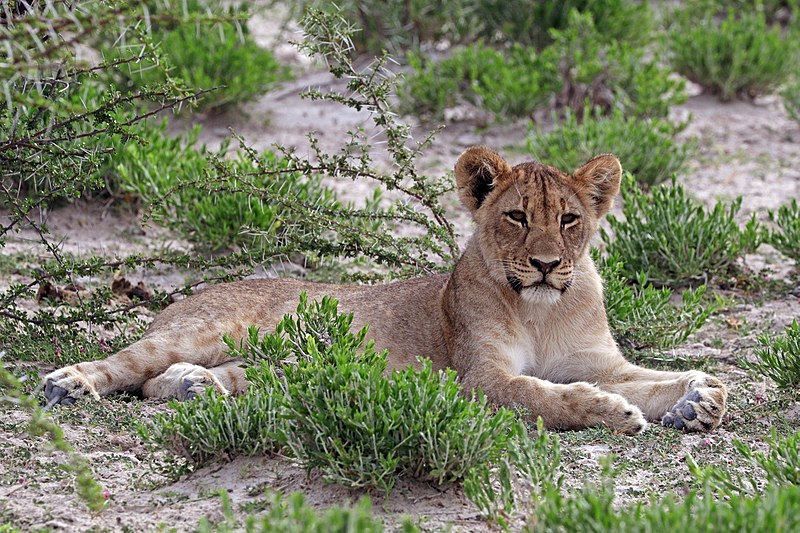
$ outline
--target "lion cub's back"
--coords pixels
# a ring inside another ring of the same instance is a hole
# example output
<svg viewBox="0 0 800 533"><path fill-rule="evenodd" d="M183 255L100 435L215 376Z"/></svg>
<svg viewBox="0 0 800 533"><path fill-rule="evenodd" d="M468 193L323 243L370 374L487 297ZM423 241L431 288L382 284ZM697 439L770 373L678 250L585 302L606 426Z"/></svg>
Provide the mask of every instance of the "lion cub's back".
<svg viewBox="0 0 800 533"><path fill-rule="evenodd" d="M295 312L301 292L305 291L312 300L328 295L338 298L340 311L354 314L354 329L369 323L369 338L374 338L378 348L388 348L390 352L390 365L395 368L413 364L417 356L430 357L437 368L448 366L441 324L441 296L449 275L433 275L391 284L368 286L326 284L283 279L260 279L214 285L167 307L155 318L148 331L148 335L179 329L201 330L207 334L228 332L238 337L244 335L247 325L254 324L266 332L271 331L284 314Z"/></svg>

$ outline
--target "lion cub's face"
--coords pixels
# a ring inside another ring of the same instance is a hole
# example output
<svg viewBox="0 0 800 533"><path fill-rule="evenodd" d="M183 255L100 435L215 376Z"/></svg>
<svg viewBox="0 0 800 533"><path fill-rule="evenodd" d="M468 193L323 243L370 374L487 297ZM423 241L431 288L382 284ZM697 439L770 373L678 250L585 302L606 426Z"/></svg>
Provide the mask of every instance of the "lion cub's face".
<svg viewBox="0 0 800 533"><path fill-rule="evenodd" d="M475 147L467 150L457 161L455 170L459 193L463 203L471 210L477 224L478 242L492 279L499 283L508 285L529 302L554 302L569 289L575 278L575 262L586 254L590 238L596 230L598 221L609 209L619 189L621 169L618 159L612 155L601 155L591 160L571 175L554 168L535 162L521 164L512 168L496 153L484 147Z"/></svg>

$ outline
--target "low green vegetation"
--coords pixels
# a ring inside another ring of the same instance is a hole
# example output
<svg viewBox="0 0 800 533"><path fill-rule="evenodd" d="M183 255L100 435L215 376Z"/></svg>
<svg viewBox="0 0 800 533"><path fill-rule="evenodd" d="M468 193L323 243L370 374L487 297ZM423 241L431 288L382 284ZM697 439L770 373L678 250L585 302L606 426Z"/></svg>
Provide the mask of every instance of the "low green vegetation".
<svg viewBox="0 0 800 533"><path fill-rule="evenodd" d="M616 506L614 482L618 472L612 463L613 457L607 457L600 461L604 469L598 483L587 482L581 490L566 494L562 491L548 490L528 519L527 531L573 531L584 532L607 531L637 532L694 530L711 532L742 533L753 531L793 531L800 526L800 490L798 474L800 470L800 433L796 432L783 439L779 439L773 434L765 439L770 449L766 452L755 452L751 446L735 439L732 452L751 467L745 470L731 469L715 466L701 467L688 455L687 462L696 484L681 499L671 494L663 498L654 495L650 501L621 507Z"/></svg>
<svg viewBox="0 0 800 533"><path fill-rule="evenodd" d="M770 485L783 486L800 486L800 432L796 432L780 440L773 429L771 436L764 438L770 448L765 452L756 451L749 445L739 440L733 441L739 454L743 456L749 463L763 472L765 481ZM800 340L800 330L795 322L793 328L796 340ZM749 483L755 493L757 490L757 484ZM795 354L800 354L797 350ZM795 364L795 369L799 368ZM796 343L796 347L800 345Z"/></svg>
<svg viewBox="0 0 800 533"><path fill-rule="evenodd" d="M398 89L403 111L441 118L445 109L465 101L503 117L524 117L552 105L558 109L570 109L581 114L587 106L609 113L613 109L620 109L630 117L666 117L670 106L685 100L682 82L670 78L668 71L660 66L658 60L646 54L644 49L616 40L607 40L602 35L590 13L581 13L573 10L564 29L552 31L553 43L540 51L514 43L506 48L494 48L485 44L478 44L456 50L447 58L435 61L417 53L408 57L412 72Z"/></svg>
<svg viewBox="0 0 800 533"><path fill-rule="evenodd" d="M761 335L758 339L758 343L754 351L754 361L744 358L740 358L739 365L744 368L751 370L771 379L782 389L795 390L800 384L800 324L796 320L786 328L784 334L780 336Z"/></svg>
<svg viewBox="0 0 800 533"><path fill-rule="evenodd" d="M272 254L289 240L287 231L308 232L305 215L294 204L312 205L322 211L334 212L342 208L333 191L323 185L321 175L302 176L289 170L290 163L267 150L250 159L247 153L240 153L226 159L227 142L214 154L197 142L199 128L193 129L183 137L172 137L166 134L166 121L158 126L146 126L133 131L137 142L126 141L119 135L111 137L112 154L100 170L112 191L131 193L150 208L150 216L163 225L177 230L199 249L214 252L248 249L255 255Z"/></svg>
<svg viewBox="0 0 800 533"><path fill-rule="evenodd" d="M245 393L234 398L223 397L211 391L191 402L175 402L170 405L172 412L168 415L157 415L152 426L142 426L140 430L146 439L168 449L177 455L188 460L192 465L202 465L211 461L243 455L268 454L278 452L284 444L280 432L285 426L277 414L283 400L270 389L252 387Z"/></svg>
<svg viewBox="0 0 800 533"><path fill-rule="evenodd" d="M738 97L750 98L772 92L786 80L796 67L797 42L792 32L788 32L777 26L770 26L764 11L751 3L740 8L728 7L728 3L717 0L692 2L669 16L672 21L668 34L671 64L675 70L722 100L728 100Z"/></svg>
<svg viewBox="0 0 800 533"><path fill-rule="evenodd" d="M792 199L792 203L781 206L778 210L769 210L770 219L778 229L772 231L768 231L765 237L765 240L789 258L800 264L800 206L797 199Z"/></svg>
<svg viewBox="0 0 800 533"><path fill-rule="evenodd" d="M408 57L409 65L413 70L400 87L401 109L408 113L440 118L444 110L465 101L501 116L520 117L528 116L543 105L556 90L552 65L544 65L535 50L516 44L502 52L479 42L471 46L457 49L448 57L438 62L432 61L421 54L412 54Z"/></svg>
<svg viewBox="0 0 800 533"><path fill-rule="evenodd" d="M367 52L375 54L387 51L395 55L401 55L405 50L417 48L421 45L447 39L458 43L468 35L476 36L472 27L474 19L472 12L476 0L411 0L404 2L387 2L379 0L343 0L335 3L321 0L305 0L296 4L295 10L301 14L311 9L320 9L341 17L349 24L360 29L353 36L354 50L359 53Z"/></svg>
<svg viewBox="0 0 800 533"><path fill-rule="evenodd" d="M605 304L610 328L617 342L624 348L641 349L645 348L662 349L672 348L681 344L693 333L700 329L714 311L719 307L718 303L709 303L704 284L695 290L687 289L682 292L680 305L673 304L673 292L669 287L655 288L643 274L631 279L625 276L624 264L614 255L603 259L596 250L594 256L604 283Z"/></svg>
<svg viewBox="0 0 800 533"><path fill-rule="evenodd" d="M527 140L527 151L536 159L560 169L570 172L599 153L612 153L619 157L625 170L634 175L640 185L647 187L658 184L683 170L686 162L696 148L696 142L681 143L675 140L675 135L684 129L686 124L675 124L663 119L647 119L628 117L620 110L615 110L605 118L599 113L585 113L582 122L575 113L568 112L562 122L558 121L553 129L548 131L535 130Z"/></svg>
<svg viewBox="0 0 800 533"><path fill-rule="evenodd" d="M434 1L412 0L405 2L386 2L378 0L345 0L335 3L311 0L298 3L298 12L311 7L334 12L361 29L354 37L355 51L377 53L385 50L397 56L410 49L414 50L444 41L459 44L480 40L503 43L517 43L525 47L543 48L552 42L551 29L562 29L567 27L571 11L586 13L593 17L603 38L640 44L649 41L654 19L647 3L628 0L542 0L534 3L524 0L440 0Z"/></svg>
<svg viewBox="0 0 800 533"><path fill-rule="evenodd" d="M787 83L781 91L784 107L789 116L796 122L800 122L800 80L795 79Z"/></svg>
<svg viewBox="0 0 800 533"><path fill-rule="evenodd" d="M565 108L580 112L586 109L602 109L605 114L620 108L628 117L667 118L670 107L686 100L683 82L672 77L669 69L663 67L657 53L629 43L605 38L591 14L571 11L567 26L562 30L552 30L554 43L541 51L542 64L556 71L556 84L555 105L557 109Z"/></svg>
<svg viewBox="0 0 800 533"><path fill-rule="evenodd" d="M800 506L800 487L795 486L783 489L769 489L765 494L753 497L734 495L720 501L709 492L690 492L681 501L672 496L647 504L639 504L619 510L614 507L613 488L603 488L587 485L577 495L565 497L554 493L551 499L545 499L541 508L530 521L534 524L527 531L556 532L582 532L611 531L625 532L680 531L694 531L712 533L749 533L755 531L791 532L800 527L800 517L796 514Z"/></svg>
<svg viewBox="0 0 800 533"><path fill-rule="evenodd" d="M503 42L514 42L539 49L543 49L553 41L552 30L561 30L569 26L572 11L590 16L594 21L602 41L617 41L637 45L645 43L652 37L653 19L648 3L625 0L570 0L564 1L546 0L533 3L522 0L476 0L475 17L482 37Z"/></svg>
<svg viewBox="0 0 800 533"><path fill-rule="evenodd" d="M655 285L676 287L703 284L729 273L741 256L756 249L761 241L759 226L753 216L743 228L735 220L741 205L741 197L728 204L717 202L713 209L708 210L691 198L683 187L674 182L655 187L648 193L643 192L630 174L626 174L622 188L624 221L612 215L608 217L611 233L601 228L601 237L606 244L608 253L622 262L622 273L629 278L645 280Z"/></svg>
<svg viewBox="0 0 800 533"><path fill-rule="evenodd" d="M148 13L152 22L149 35L142 35L143 40L152 43L153 49L139 48L140 58L134 63L129 63L116 71L117 87L129 91L136 91L170 81L193 90L214 90L211 94L198 101L198 108L204 110L217 110L248 101L262 94L289 77L289 70L279 64L272 53L256 44L247 27L249 16L246 3L225 3L218 0L157 0L150 2ZM119 47L113 40L104 51L107 58L115 59L129 55L136 46Z"/></svg>
<svg viewBox="0 0 800 533"><path fill-rule="evenodd" d="M444 484L461 479L474 467L498 460L515 434L510 430L514 425L513 414L502 409L493 414L484 397L474 402L460 395L454 371L434 372L426 361L420 370L410 368L394 372L389 379L385 379L386 353L375 352L370 344L364 345L366 329L354 335L349 332L351 316L343 320L334 318L335 302L324 300L314 311L337 322L316 332L322 336L312 340L308 334L297 365L284 366L286 400L282 414L287 422L286 443L292 454L307 470L319 470L326 480L355 487L375 487L389 492L397 477L409 477ZM284 338L286 348L304 337ZM308 312L301 303L297 315ZM292 327L281 328L285 333Z"/></svg>
<svg viewBox="0 0 800 533"><path fill-rule="evenodd" d="M733 471L717 466L699 466L691 456L687 456L687 463L692 474L699 482L717 492L727 492L732 494L753 496L762 493L766 485L767 490L771 489L800 486L800 432L796 431L779 439L774 427L768 436L762 437L768 446L768 450L763 452L754 450L752 446L738 439L732 441L736 454L746 462L745 470Z"/></svg>
<svg viewBox="0 0 800 533"><path fill-rule="evenodd" d="M198 524L196 531L200 533L225 533L243 531L250 533L348 533L352 532L381 533L385 530L383 523L372 515L369 498L364 497L351 507L334 506L320 513L306 503L302 493L296 492L285 497L278 493L267 494L264 503L265 510L257 514L249 515L242 520L237 519L226 491L221 491L223 520L214 524L205 518ZM402 532L407 533L414 533L419 530L409 519L402 523Z"/></svg>

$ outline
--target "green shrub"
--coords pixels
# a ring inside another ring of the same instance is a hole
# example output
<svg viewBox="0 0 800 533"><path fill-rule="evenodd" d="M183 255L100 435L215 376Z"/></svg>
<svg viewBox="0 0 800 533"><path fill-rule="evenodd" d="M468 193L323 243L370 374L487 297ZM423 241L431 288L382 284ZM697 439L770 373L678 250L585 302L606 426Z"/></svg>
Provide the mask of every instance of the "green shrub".
<svg viewBox="0 0 800 533"><path fill-rule="evenodd" d="M668 34L671 62L674 69L722 100L729 100L736 97L752 97L771 92L785 81L796 65L797 44L791 33L787 34L778 27L770 27L762 10L751 7L742 9L729 8L720 21L720 12L725 13L725 3L717 1L705 1L695 3L672 14L673 21Z"/></svg>
<svg viewBox="0 0 800 533"><path fill-rule="evenodd" d="M381 364L354 363L351 356L344 354L335 363L309 373L308 369L287 369L287 379L296 380L288 389L287 415L296 422L287 433L287 443L296 459L308 469L319 469L327 480L346 485L375 487L389 491L397 476L416 478L442 484L462 479L474 466L500 458L513 434L508 429L514 425L512 414L503 410L492 415L484 397L474 401L461 397L454 370L441 373L431 370L430 362L425 362L421 370L407 369L394 373L389 380L383 378ZM306 383L296 381L305 377Z"/></svg>
<svg viewBox="0 0 800 533"><path fill-rule="evenodd" d="M690 471L700 483L700 489L692 489L680 499L671 493L659 501L654 495L648 503L639 503L620 507L615 504L614 470L608 457L604 461L601 481L597 483L589 482L578 492L571 494L549 488L528 520L528 531L588 532L609 531L648 533L654 531L676 532L693 530L711 533L745 533L753 531L794 531L800 527L800 488L797 484L800 462L798 433L779 442L774 433L767 439L770 449L768 454L754 452L747 444L734 440L736 451L755 467L764 470L764 476L745 474L746 480L740 475L716 466L699 467L690 455L686 458Z"/></svg>
<svg viewBox="0 0 800 533"><path fill-rule="evenodd" d="M642 44L650 39L652 27L652 16L647 2L635 2L627 0L570 0L564 1L548 0L533 2L522 0L477 0L475 9L476 21L481 31L481 35L487 38L516 43L541 49L552 42L552 30L562 30L570 24L570 12L587 13L592 17L603 41L615 41Z"/></svg>
<svg viewBox="0 0 800 533"><path fill-rule="evenodd" d="M644 348L654 348L665 349L674 347L684 342L691 334L700 329L717 306L703 304L707 287L701 286L695 290L683 290L681 297L682 303L678 306L672 303L672 290L666 287L656 288L649 283L643 274L631 279L625 277L623 263L616 257L601 258L595 249L593 255L604 283L604 296L609 325L616 340L624 347L639 349Z"/></svg>
<svg viewBox="0 0 800 533"><path fill-rule="evenodd" d="M191 402L169 402L173 412L166 414L158 413L151 424L139 430L145 438L160 447L168 449L175 454L188 460L194 465L201 465L211 461L241 455L269 454L278 452L283 446L281 431L283 423L279 416L282 398L279 392L273 390L253 387L241 396L231 398L218 395L211 390Z"/></svg>
<svg viewBox="0 0 800 533"><path fill-rule="evenodd" d="M644 49L614 40L608 41L597 28L590 13L582 14L572 10L567 27L552 31L554 42L541 52L515 43L507 48L494 49L482 44L455 50L450 57L437 62L424 59L420 54L410 54L409 61L412 71L398 89L404 111L440 118L444 110L463 100L502 116L517 117L529 115L552 100L557 107L582 112L586 106L601 108L605 114L619 107L625 114L640 117L666 117L671 105L685 101L683 82L669 78L669 72L660 66L657 58L646 56Z"/></svg>
<svg viewBox="0 0 800 533"><path fill-rule="evenodd" d="M769 210L770 220L777 226L778 230L768 232L765 238L766 241L788 257L800 265L800 206L797 199L792 199L791 204L783 205L776 211Z"/></svg>
<svg viewBox="0 0 800 533"><path fill-rule="evenodd" d="M800 529L800 487L769 488L764 495L753 497L733 495L725 499L717 499L710 492L700 493L692 491L680 502L672 494L663 500L616 509L613 502L614 498L613 489L607 488L601 489L588 485L575 496L566 496L556 493L547 498L529 521L535 525L527 531L548 532L585 532L610 531L632 533L695 531L699 533L749 533L755 531L791 532Z"/></svg>
<svg viewBox="0 0 800 533"><path fill-rule="evenodd" d="M151 3L151 15L156 22L151 28L152 33L150 37L161 53L158 57L146 56L140 61L119 70L121 85L131 91L167 81L167 76L185 86L195 89L217 89L197 103L199 108L213 110L248 101L264 93L279 82L289 78L289 70L279 64L271 52L258 46L248 32L246 3L226 5L218 0L200 0L180 1L161 0ZM175 11L182 12L183 19L175 19ZM119 53L113 50L106 53L110 58Z"/></svg>
<svg viewBox="0 0 800 533"><path fill-rule="evenodd" d="M675 135L684 128L687 124L674 124L665 120L628 117L620 110L614 110L607 118L595 113L585 116L581 123L574 113L568 112L565 119L548 132L537 130L527 139L527 150L536 159L550 165L569 171L577 168L598 153L613 153L620 158L624 168L636 177L639 183L646 187L660 183L683 170L687 160L695 149L695 142L679 143L674 140Z"/></svg>
<svg viewBox="0 0 800 533"><path fill-rule="evenodd" d="M751 10L756 9L763 12L767 20L771 24L779 24L785 27L790 26L797 20L798 9L800 8L797 0L732 0L721 5L737 10Z"/></svg>
<svg viewBox="0 0 800 533"><path fill-rule="evenodd" d="M777 337L771 337L767 335L763 335L758 338L758 343L754 350L756 361L751 362L743 358L738 361L743 368L755 371L762 375L771 379L781 388L794 391L800 384L800 324L795 320L791 325L786 328L783 336Z"/></svg>
<svg viewBox="0 0 800 533"><path fill-rule="evenodd" d="M622 273L630 279L643 279L657 286L683 286L704 283L726 274L744 254L755 250L760 243L759 227L753 215L743 229L734 221L741 205L741 198L737 198L729 206L720 201L709 211L688 196L684 188L673 181L670 185L655 186L647 195L638 187L630 174L626 174L622 189L624 221L609 214L608 221L614 237L601 227L601 237L607 245L608 254L622 261Z"/></svg>
<svg viewBox="0 0 800 533"><path fill-rule="evenodd" d="M556 69L557 96L555 105L572 109L577 112L598 107L607 113L614 109L622 109L627 116L666 118L671 106L685 101L684 82L671 78L669 69L662 68L659 57L642 48L626 43L606 38L591 14L571 11L568 24L563 30L552 30L553 43L541 52L541 60L544 65Z"/></svg>
<svg viewBox="0 0 800 533"><path fill-rule="evenodd" d="M603 38L641 44L649 41L653 23L652 14L647 3L627 0L574 0L562 1L548 0L533 2L525 0L451 0L392 2L373 0L346 0L335 3L311 0L301 3L301 10L309 6L338 13L349 22L361 28L354 40L356 51L378 53L385 49L396 55L410 49L419 49L420 45L437 43L446 40L452 43L461 44L480 39L502 43L517 43L523 46L541 49L552 41L550 29L562 29L567 26L569 14L573 10L591 15L597 22Z"/></svg>
<svg viewBox="0 0 800 533"><path fill-rule="evenodd" d="M310 305L303 294L295 316L286 315L273 332L259 340L259 332L251 327L247 341L238 347L228 340L232 355L245 357L251 365L246 371L251 390L239 399L221 399L212 394L176 407L176 412L156 418L153 427L142 432L150 440L198 463L214 458L272 450L283 444L293 458L310 471L319 471L327 481L355 487L373 487L389 491L399 475L442 484L462 479L474 471L500 461L511 447L526 446L527 431L511 412L501 409L492 412L481 395L474 401L460 395L454 371L434 372L428 360L418 370L410 368L385 376L386 353L375 352L372 341L365 342L367 330L351 333L352 315L339 315L336 300L327 297ZM252 413L256 420L241 420Z"/></svg>
<svg viewBox="0 0 800 533"><path fill-rule="evenodd" d="M513 414L501 409L492 416L483 396L474 402L460 395L454 371L434 372L427 360L419 370L410 368L394 372L388 380L385 376L386 353L375 352L372 342L364 344L366 328L355 334L349 332L353 316L338 316L336 301L328 298L309 306L304 296L297 310L299 320L286 316L274 334L260 344L260 353L275 354L276 342L282 343L279 353L297 358L297 365L284 365L286 441L293 457L310 470L320 470L326 480L355 487L366 486L390 490L397 476L408 476L442 484L463 478L473 467L499 458L513 434L508 428L514 424ZM253 372L266 372L263 364ZM275 359L270 354L265 361Z"/></svg>
<svg viewBox="0 0 800 533"><path fill-rule="evenodd" d="M561 458L559 441L544 430L543 422L540 417L537 421L536 439L531 438L522 426L517 426L518 436L509 442L506 453L496 465L485 464L472 469L464 481L464 493L479 509L487 518L497 523L505 530L509 530L509 518L517 511L529 509L554 492L560 492L563 479L558 473ZM522 500L523 509L519 508Z"/></svg>
<svg viewBox="0 0 800 533"><path fill-rule="evenodd" d="M797 488L800 484L800 432L796 432L780 440L774 428L764 439L769 449L765 452L754 451L752 446L735 438L733 444L736 452L744 458L747 463L743 469L731 470L715 465L699 466L690 455L686 457L691 474L705 487L712 488L715 492L742 495L757 495L770 488L793 486Z"/></svg>
<svg viewBox="0 0 800 533"><path fill-rule="evenodd" d="M133 193L152 209L152 215L163 225L178 230L201 250L225 251L243 247L258 253L262 244L272 246L286 242L287 231L303 226L304 218L285 203L269 201L268 196L287 196L296 201L330 210L342 208L332 190L323 186L321 176L315 174L305 178L297 172L285 171L289 164L268 150L259 154L256 163L240 152L235 158L224 159L227 143L215 154L196 142L200 131L197 126L182 137L171 137L166 134L166 121L156 126L148 125L135 129L136 143L117 135L110 138L112 150L101 171L112 190ZM253 189L263 189L263 194L249 194L244 184ZM237 181L234 176L246 175L249 179Z"/></svg>
<svg viewBox="0 0 800 533"><path fill-rule="evenodd" d="M556 89L553 82L555 75L552 66L543 65L534 50L516 44L504 51L494 49L481 43L457 49L449 57L438 62L425 59L421 54L409 54L408 61L414 72L404 80L399 89L402 111L423 116L430 115L440 119L444 110L454 106L462 100L488 110L498 115L511 117L528 116L541 106Z"/></svg>
<svg viewBox="0 0 800 533"><path fill-rule="evenodd" d="M800 122L800 80L796 79L786 84L786 85L781 91L784 107L789 116L795 121Z"/></svg>
<svg viewBox="0 0 800 533"><path fill-rule="evenodd" d="M754 451L750 445L738 440L733 440L737 452L750 462L754 466L763 470L765 480L768 484L780 486L791 485L800 486L800 430L785 438L778 439L774 428L770 436L765 438L770 449L765 453ZM795 339L800 341L800 331L795 321L794 327ZM795 370L800 371L800 367L795 363ZM795 352L800 357L800 348ZM794 345L800 347L800 342ZM794 383L800 383L799 379Z"/></svg>
<svg viewBox="0 0 800 533"><path fill-rule="evenodd" d="M406 50L418 48L421 44L435 42L446 39L460 43L467 35L477 35L470 27L474 24L472 14L474 0L411 0L403 2L388 2L380 0L342 0L335 3L321 0L308 0L300 3L300 11L310 8L322 9L339 16L360 29L353 36L354 49L358 52L366 52L379 53L385 50L393 54L400 55Z"/></svg>
<svg viewBox="0 0 800 533"><path fill-rule="evenodd" d="M248 515L244 521L237 520L228 495L226 491L221 491L223 522L211 524L207 518L203 518L196 529L200 533L224 533L243 531L250 533L330 533L347 533L351 532L380 533L384 531L384 526L380 520L372 516L369 498L364 496L354 505L350 507L335 506L328 509L323 513L319 513L305 502L302 492L295 492L285 497L279 493L268 494L262 504L267 508L257 515ZM404 532L413 533L419 529L407 519L402 525Z"/></svg>

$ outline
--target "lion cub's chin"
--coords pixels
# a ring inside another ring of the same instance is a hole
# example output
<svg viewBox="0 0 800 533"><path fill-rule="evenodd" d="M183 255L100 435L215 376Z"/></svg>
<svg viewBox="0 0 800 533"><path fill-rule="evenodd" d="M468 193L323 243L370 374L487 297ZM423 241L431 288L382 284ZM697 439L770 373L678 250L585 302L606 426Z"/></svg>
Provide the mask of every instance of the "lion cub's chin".
<svg viewBox="0 0 800 533"><path fill-rule="evenodd" d="M559 301L563 292L547 284L541 284L521 289L521 297L529 304L544 305L553 305Z"/></svg>

